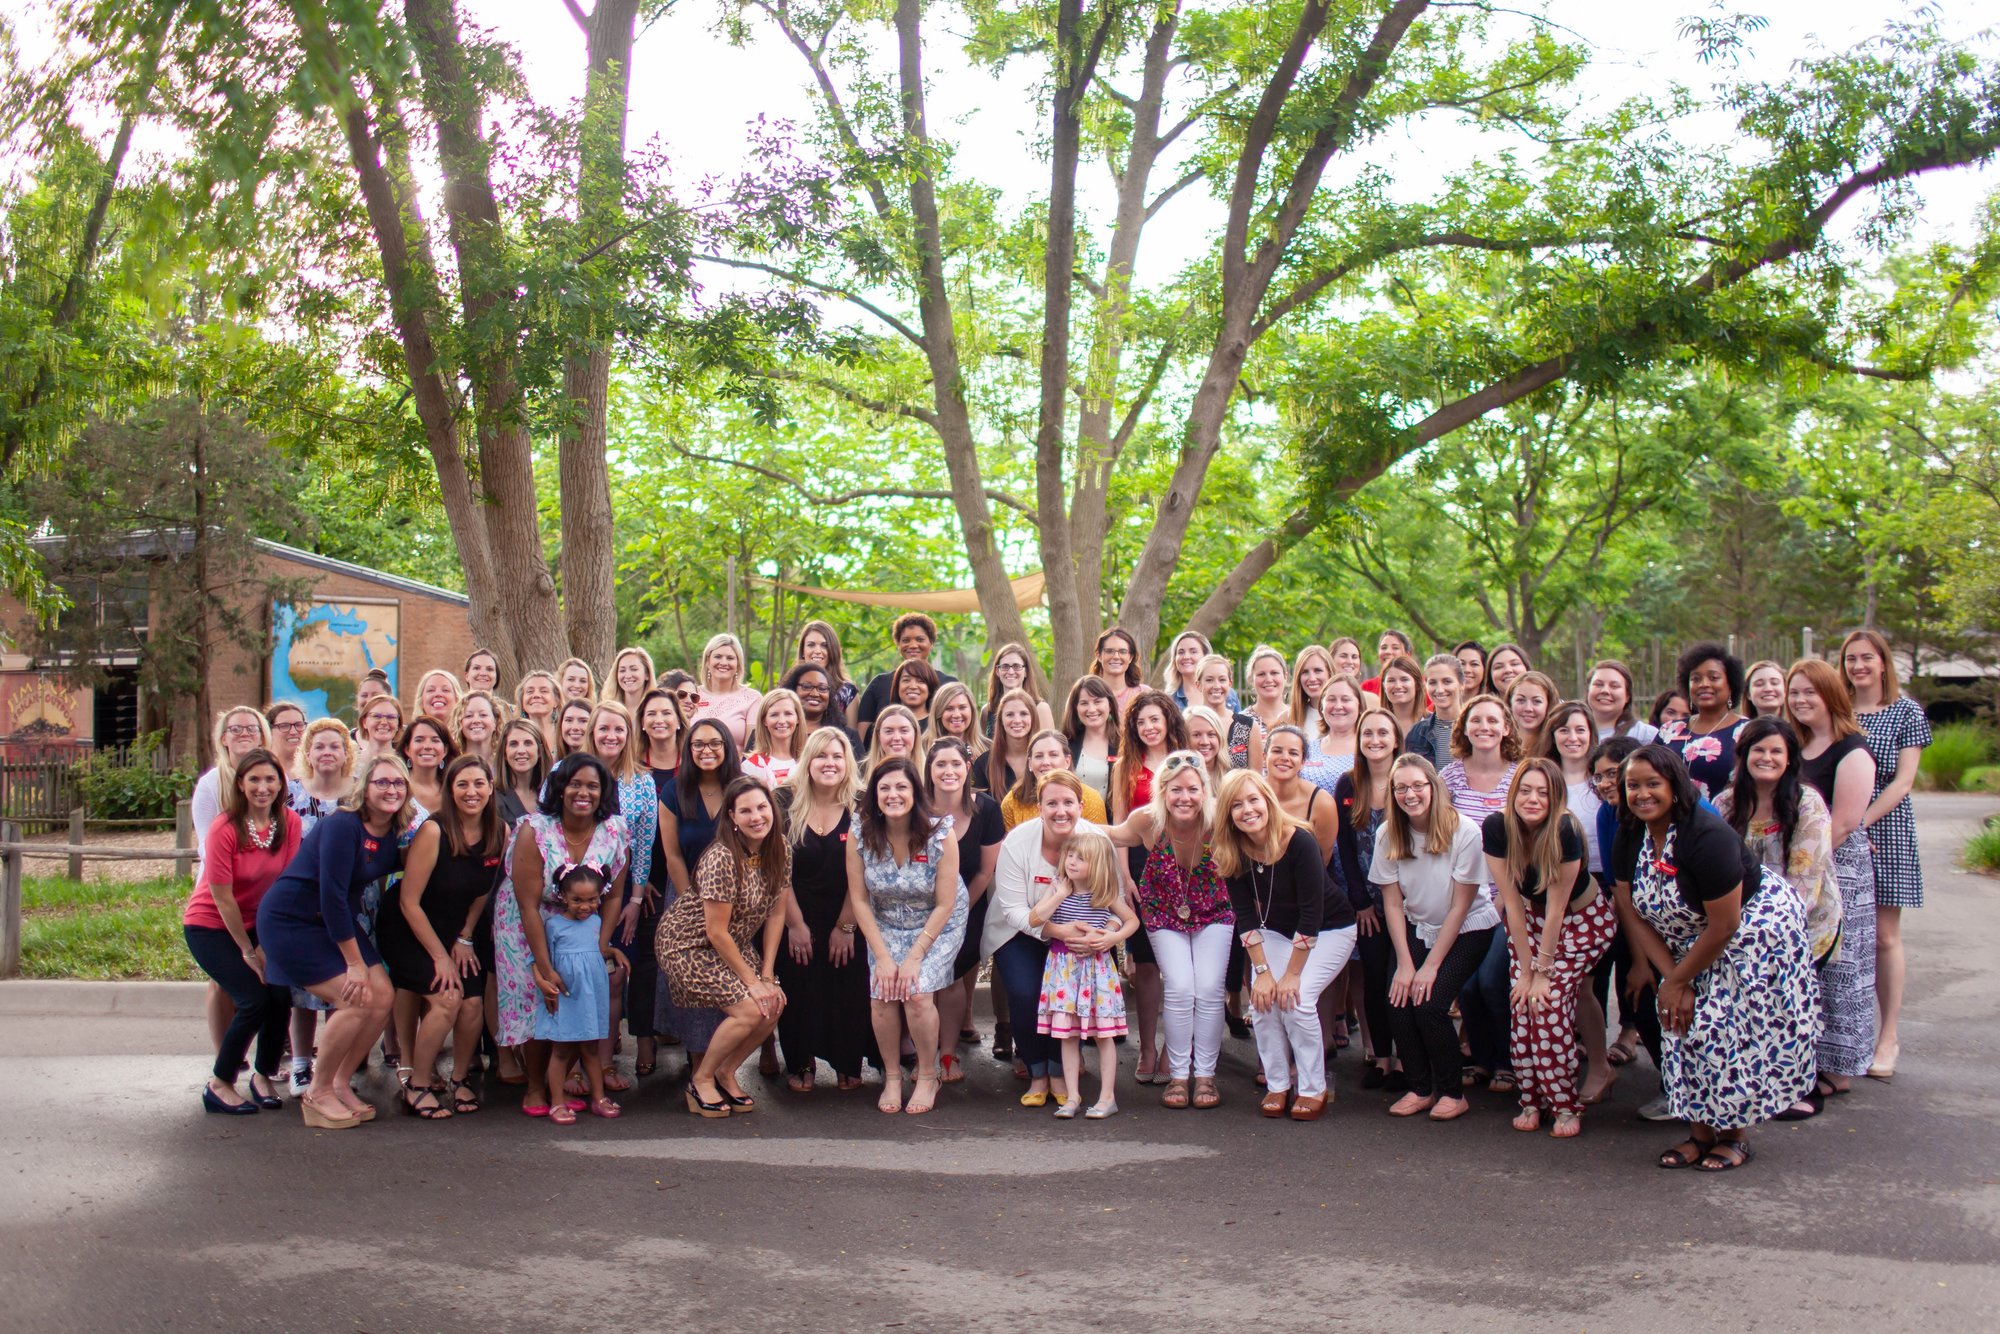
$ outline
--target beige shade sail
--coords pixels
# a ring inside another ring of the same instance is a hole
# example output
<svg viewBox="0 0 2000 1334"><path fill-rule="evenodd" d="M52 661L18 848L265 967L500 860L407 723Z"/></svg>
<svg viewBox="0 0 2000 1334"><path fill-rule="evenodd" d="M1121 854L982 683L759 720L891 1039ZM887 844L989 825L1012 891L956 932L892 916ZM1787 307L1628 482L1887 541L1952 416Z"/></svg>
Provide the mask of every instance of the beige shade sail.
<svg viewBox="0 0 2000 1334"><path fill-rule="evenodd" d="M752 576L748 582L758 586L779 588L804 595L856 604L935 613L976 613L980 609L976 589L956 589L901 592L878 590L840 590L812 587ZM1023 610L1042 602L1046 580L1043 572L1037 571L1009 581L1017 608Z"/></svg>

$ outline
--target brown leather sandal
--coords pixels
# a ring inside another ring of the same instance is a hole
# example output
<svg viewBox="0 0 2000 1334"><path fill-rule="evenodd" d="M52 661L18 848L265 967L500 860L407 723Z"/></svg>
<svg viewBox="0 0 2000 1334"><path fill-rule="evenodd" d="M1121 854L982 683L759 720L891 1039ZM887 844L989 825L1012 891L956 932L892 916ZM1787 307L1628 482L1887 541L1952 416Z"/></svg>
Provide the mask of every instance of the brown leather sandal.
<svg viewBox="0 0 2000 1334"><path fill-rule="evenodd" d="M1178 1110L1185 1109L1190 1105L1189 1084L1187 1079L1170 1079L1161 1098L1161 1105L1166 1108Z"/></svg>
<svg viewBox="0 0 2000 1334"><path fill-rule="evenodd" d="M1204 1110L1216 1108L1220 1105L1221 1100L1213 1077L1196 1077L1193 1082L1193 1092L1192 1104L1194 1108Z"/></svg>

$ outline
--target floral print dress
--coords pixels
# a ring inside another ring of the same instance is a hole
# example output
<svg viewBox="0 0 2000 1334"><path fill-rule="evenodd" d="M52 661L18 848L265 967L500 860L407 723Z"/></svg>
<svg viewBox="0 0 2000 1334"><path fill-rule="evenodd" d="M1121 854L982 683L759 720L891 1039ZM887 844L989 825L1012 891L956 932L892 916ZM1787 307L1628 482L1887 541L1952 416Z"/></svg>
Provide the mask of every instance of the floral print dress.
<svg viewBox="0 0 2000 1334"><path fill-rule="evenodd" d="M533 957L525 936L512 878L513 857L511 849L507 859L507 872L495 894L494 955L497 989L496 1040L503 1046L518 1046L534 1037L535 1011L541 1003L533 978ZM545 917L554 911L556 874L571 858L559 817L536 813L523 818L514 831L514 844L525 837L534 840L543 861L543 881L540 900ZM604 869L608 885L615 884L630 862L632 845L631 827L622 815L612 815L594 829L583 859Z"/></svg>

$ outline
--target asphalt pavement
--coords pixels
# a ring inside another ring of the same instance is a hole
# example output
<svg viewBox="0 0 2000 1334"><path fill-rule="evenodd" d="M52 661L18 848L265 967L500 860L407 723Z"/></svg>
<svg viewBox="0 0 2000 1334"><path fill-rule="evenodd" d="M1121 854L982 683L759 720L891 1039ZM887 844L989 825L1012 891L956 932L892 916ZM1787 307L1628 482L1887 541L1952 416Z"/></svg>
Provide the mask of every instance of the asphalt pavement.
<svg viewBox="0 0 2000 1334"><path fill-rule="evenodd" d="M881 1116L869 1091L798 1096L749 1074L759 1111L719 1123L689 1117L678 1097L679 1053L625 1100L626 1116L563 1129L521 1117L502 1089L482 1113L435 1124L391 1115L349 1132L308 1131L294 1109L237 1119L202 1115L203 1025L165 993L111 1009L85 988L56 1003L0 983L0 1329L508 1330L1149 1329L1247 1325L1286 1329L1869 1330L1994 1328L2000 1285L2000 882L1955 868L1962 840L2000 801L1925 795L1918 808L1930 906L1906 915L1911 981L1894 1084L1864 1081L1813 1122L1762 1127L1751 1167L1715 1177L1654 1167L1674 1130L1633 1116L1657 1085L1643 1054L1574 1142L1512 1132L1509 1099L1481 1093L1472 1116L1451 1125L1391 1120L1385 1095L1361 1091L1352 1049L1334 1064L1338 1102L1317 1125L1259 1118L1250 1043L1228 1042L1220 1110L1168 1112L1126 1076L1115 1119L1063 1123L1018 1106L1011 1073L982 1052L930 1117ZM375 1070L365 1091L387 1111L390 1078Z"/></svg>

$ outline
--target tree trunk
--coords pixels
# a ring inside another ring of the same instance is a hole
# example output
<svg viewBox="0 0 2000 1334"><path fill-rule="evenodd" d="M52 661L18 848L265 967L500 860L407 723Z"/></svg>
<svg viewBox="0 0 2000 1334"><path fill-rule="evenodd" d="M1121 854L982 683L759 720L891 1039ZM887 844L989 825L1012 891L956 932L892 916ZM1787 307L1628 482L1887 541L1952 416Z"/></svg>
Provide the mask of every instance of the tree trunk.
<svg viewBox="0 0 2000 1334"><path fill-rule="evenodd" d="M638 0L599 0L588 23L588 68L578 174L578 204L584 244L605 249L577 278L592 294L580 307L581 324L571 335L564 380L570 418L558 441L562 539L560 565L568 648L602 672L608 671L616 648L615 540L606 455L610 348L609 309L616 294L600 291L608 276L590 271L610 268L610 238L622 224L630 71Z"/></svg>
<svg viewBox="0 0 2000 1334"><path fill-rule="evenodd" d="M919 267L919 302L939 433L944 449L954 507L959 519L990 646L1010 640L1026 643L1027 635L995 539L967 403L946 278L942 234L934 185L931 176L933 158L926 125L922 65L921 0L897 0L895 17L899 62L899 96L905 145L917 164L911 173L909 189Z"/></svg>

